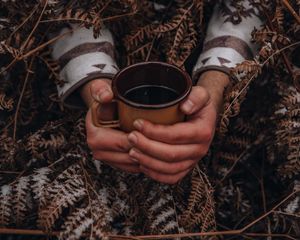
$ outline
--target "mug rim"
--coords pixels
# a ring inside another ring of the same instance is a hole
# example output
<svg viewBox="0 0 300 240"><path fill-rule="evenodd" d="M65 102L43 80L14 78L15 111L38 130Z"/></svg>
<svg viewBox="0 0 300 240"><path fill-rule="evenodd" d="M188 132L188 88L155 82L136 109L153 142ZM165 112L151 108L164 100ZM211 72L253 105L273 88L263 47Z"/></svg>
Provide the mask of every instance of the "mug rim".
<svg viewBox="0 0 300 240"><path fill-rule="evenodd" d="M192 82L191 77L188 75L189 74L177 66L175 65L164 62L156 61L148 61L146 62L141 62L130 65L124 68L116 74L113 78L112 83L112 87L115 98L122 101L123 102L128 105L136 108L149 109L160 109L169 107L175 105L180 102L188 96L191 91L192 87ZM118 77L122 74L129 69L134 68L138 66L149 65L149 64L158 65L162 65L168 67L170 67L179 71L184 77L187 83L187 86L185 90L179 97L172 101L166 103L158 104L143 104L131 101L126 98L120 94L116 86L115 82Z"/></svg>

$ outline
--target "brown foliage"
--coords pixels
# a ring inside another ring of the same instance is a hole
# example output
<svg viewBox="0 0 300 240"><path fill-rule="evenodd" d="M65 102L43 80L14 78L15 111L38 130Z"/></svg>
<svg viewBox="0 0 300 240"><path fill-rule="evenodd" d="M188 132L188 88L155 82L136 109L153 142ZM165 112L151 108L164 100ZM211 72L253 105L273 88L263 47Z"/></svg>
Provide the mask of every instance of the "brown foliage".
<svg viewBox="0 0 300 240"><path fill-rule="evenodd" d="M123 66L144 60L162 60L182 67L196 45L200 45L207 20L205 14L211 7L210 2L199 0L177 0L165 5L163 9L155 10L153 2L144 0L104 1L100 0L86 1L27 1L0 1L0 127L0 226L44 229L48 231L59 230L61 239L78 239L82 236L105 237L113 232L120 235L159 234L217 230L216 217L219 229L240 229L250 223L251 231L294 236L299 236L299 176L300 172L299 157L299 90L296 83L298 69L290 59L295 48L299 43L299 24L290 11L279 1L249 1L254 5L258 4L267 20L263 28L254 30L252 36L260 48L255 59L239 64L232 72L233 78L224 98L224 107L211 153L204 162L212 184L200 166L195 168L192 174L175 187L159 184L141 175L134 175L120 172L100 162L94 161L85 143L84 113L79 111L61 110L57 98L55 86L63 84L59 76L59 67L49 56L49 45L53 39L47 39L48 33L58 31L64 24L77 23L94 28L94 36L98 35L102 24L106 24L115 32L119 51ZM238 9L231 14L236 22L251 13L243 11L241 0L233 5ZM257 224L256 217L262 215L291 190L292 195L271 211ZM289 1L294 10L299 13L300 1ZM215 202L212 198L215 190Z"/></svg>

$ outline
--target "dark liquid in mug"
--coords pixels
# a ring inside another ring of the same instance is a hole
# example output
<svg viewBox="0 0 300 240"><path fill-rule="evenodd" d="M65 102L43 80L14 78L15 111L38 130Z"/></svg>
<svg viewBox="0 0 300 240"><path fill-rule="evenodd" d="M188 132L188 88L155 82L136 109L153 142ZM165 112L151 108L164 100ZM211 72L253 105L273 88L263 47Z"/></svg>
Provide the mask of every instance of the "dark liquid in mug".
<svg viewBox="0 0 300 240"><path fill-rule="evenodd" d="M143 85L136 87L129 90L124 94L124 97L130 101L142 104L149 105L164 104L175 100L179 97L179 93L173 89L169 88L165 86L147 85Z"/></svg>

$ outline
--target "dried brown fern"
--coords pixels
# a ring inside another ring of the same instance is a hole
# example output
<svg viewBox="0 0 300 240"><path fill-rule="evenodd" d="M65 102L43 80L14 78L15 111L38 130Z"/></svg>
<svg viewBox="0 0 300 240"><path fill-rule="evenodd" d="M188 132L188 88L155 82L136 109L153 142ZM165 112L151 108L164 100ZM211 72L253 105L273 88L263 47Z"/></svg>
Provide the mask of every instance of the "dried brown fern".
<svg viewBox="0 0 300 240"><path fill-rule="evenodd" d="M0 94L0 110L6 110L11 111L13 108L14 104L14 100L11 98L7 99L6 95L4 94Z"/></svg>
<svg viewBox="0 0 300 240"><path fill-rule="evenodd" d="M13 208L13 222L18 226L22 226L27 215L30 211L30 209L28 205L30 202L28 198L28 194L30 193L29 189L30 185L30 180L28 176L24 176L17 179L17 180L12 186L12 188L14 196L12 200Z"/></svg>
<svg viewBox="0 0 300 240"><path fill-rule="evenodd" d="M80 171L80 167L75 164L68 168L57 177L53 182L49 184L44 188L44 192L45 196L41 204L41 209L39 215L39 223L45 230L50 231L55 225L55 223L61 216L63 209L67 208L72 206L86 196L87 192L84 186L84 182L81 176L76 172Z"/></svg>
<svg viewBox="0 0 300 240"><path fill-rule="evenodd" d="M7 185L3 185L1 188L0 203L0 226L3 227L7 226L11 223L12 213L12 191L11 186Z"/></svg>
<svg viewBox="0 0 300 240"><path fill-rule="evenodd" d="M200 0L187 1L183 0L154 2L166 7L155 12L153 1L136 1L132 0L116 1L93 0L88 2L78 1L29 1L0 1L0 34L0 123L1 129L0 142L0 180L1 184L0 203L0 225L16 227L15 221L22 227L41 227L36 223L37 217L46 230L63 230L61 238L77 239L86 234L92 238L103 237L112 232L133 235L146 233L181 232L183 226L192 231L204 231L215 230L214 209L212 190L204 173L194 172L191 186L184 181L180 200L175 198L161 186L143 177L119 172L99 162L94 162L85 143L84 113L61 112L58 103L55 84L61 84L56 63L51 61L47 47L53 39L47 42L47 32L59 30L64 24L77 23L92 27L96 36L103 23L114 32L117 45L121 57L129 60L123 61L120 66L146 60L161 60L182 66L194 47L201 43L202 32L208 19L210 3ZM250 0L250 4L264 10L268 19L262 28L253 32L254 41L260 45L256 60L242 63L233 71L235 78L225 97L224 112L221 118L221 126L211 153L214 161L210 167L210 156L203 161L208 164L212 181L216 180L217 220L224 227L233 229L245 224L265 212L261 199L269 206L288 192L287 186L297 181L299 174L298 148L299 142L299 115L297 82L290 79L297 79L297 58L293 58L291 52L297 53L296 45L299 40L299 23L295 14L281 3L288 3L298 13L300 4L299 0L279 1L256 1ZM295 236L299 235L298 219L299 201L296 194L266 220L251 226L253 231ZM238 8L233 14L237 21L250 14L243 10L242 1L235 1L232 6ZM259 174L265 169L264 185ZM185 225L177 224L176 213ZM264 191L257 191L258 186L264 186ZM14 137L14 122L18 130ZM269 72L261 77L255 78L263 72ZM23 77L29 75L26 85ZM23 217L32 210L27 219ZM163 207L155 208L160 202ZM48 78L52 73L53 79Z"/></svg>
<svg viewBox="0 0 300 240"><path fill-rule="evenodd" d="M187 208L180 218L180 222L182 226L185 226L185 229L191 229L195 226L202 232L213 230L215 227L214 202L212 195L213 194L213 190L206 175L197 167L193 170L193 174L191 182L192 186L191 187L191 192L189 196Z"/></svg>

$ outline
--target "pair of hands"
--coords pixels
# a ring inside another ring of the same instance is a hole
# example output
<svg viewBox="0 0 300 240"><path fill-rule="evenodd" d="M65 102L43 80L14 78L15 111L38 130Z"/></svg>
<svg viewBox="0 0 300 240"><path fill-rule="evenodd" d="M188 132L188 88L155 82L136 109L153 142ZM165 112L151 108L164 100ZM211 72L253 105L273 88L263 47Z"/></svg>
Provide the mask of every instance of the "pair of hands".
<svg viewBox="0 0 300 240"><path fill-rule="evenodd" d="M181 180L197 163L207 152L214 134L218 109L222 101L223 90L228 82L228 76L222 73L213 71L203 75L199 81L198 86L194 86L188 98L180 105L180 109L187 115L187 121L171 125L164 125L154 124L148 121L141 119L136 120L134 123L136 130L130 133L126 133L120 130L108 128L99 128L93 125L90 110L88 112L86 118L87 143L92 152L95 159L103 161L111 166L128 172L137 173L144 173L153 179L163 183L174 184ZM113 99L113 94L111 89L110 80L100 79L88 83L81 89L81 95L89 106L93 98L102 103L108 103ZM213 75L217 79L211 79Z"/></svg>

